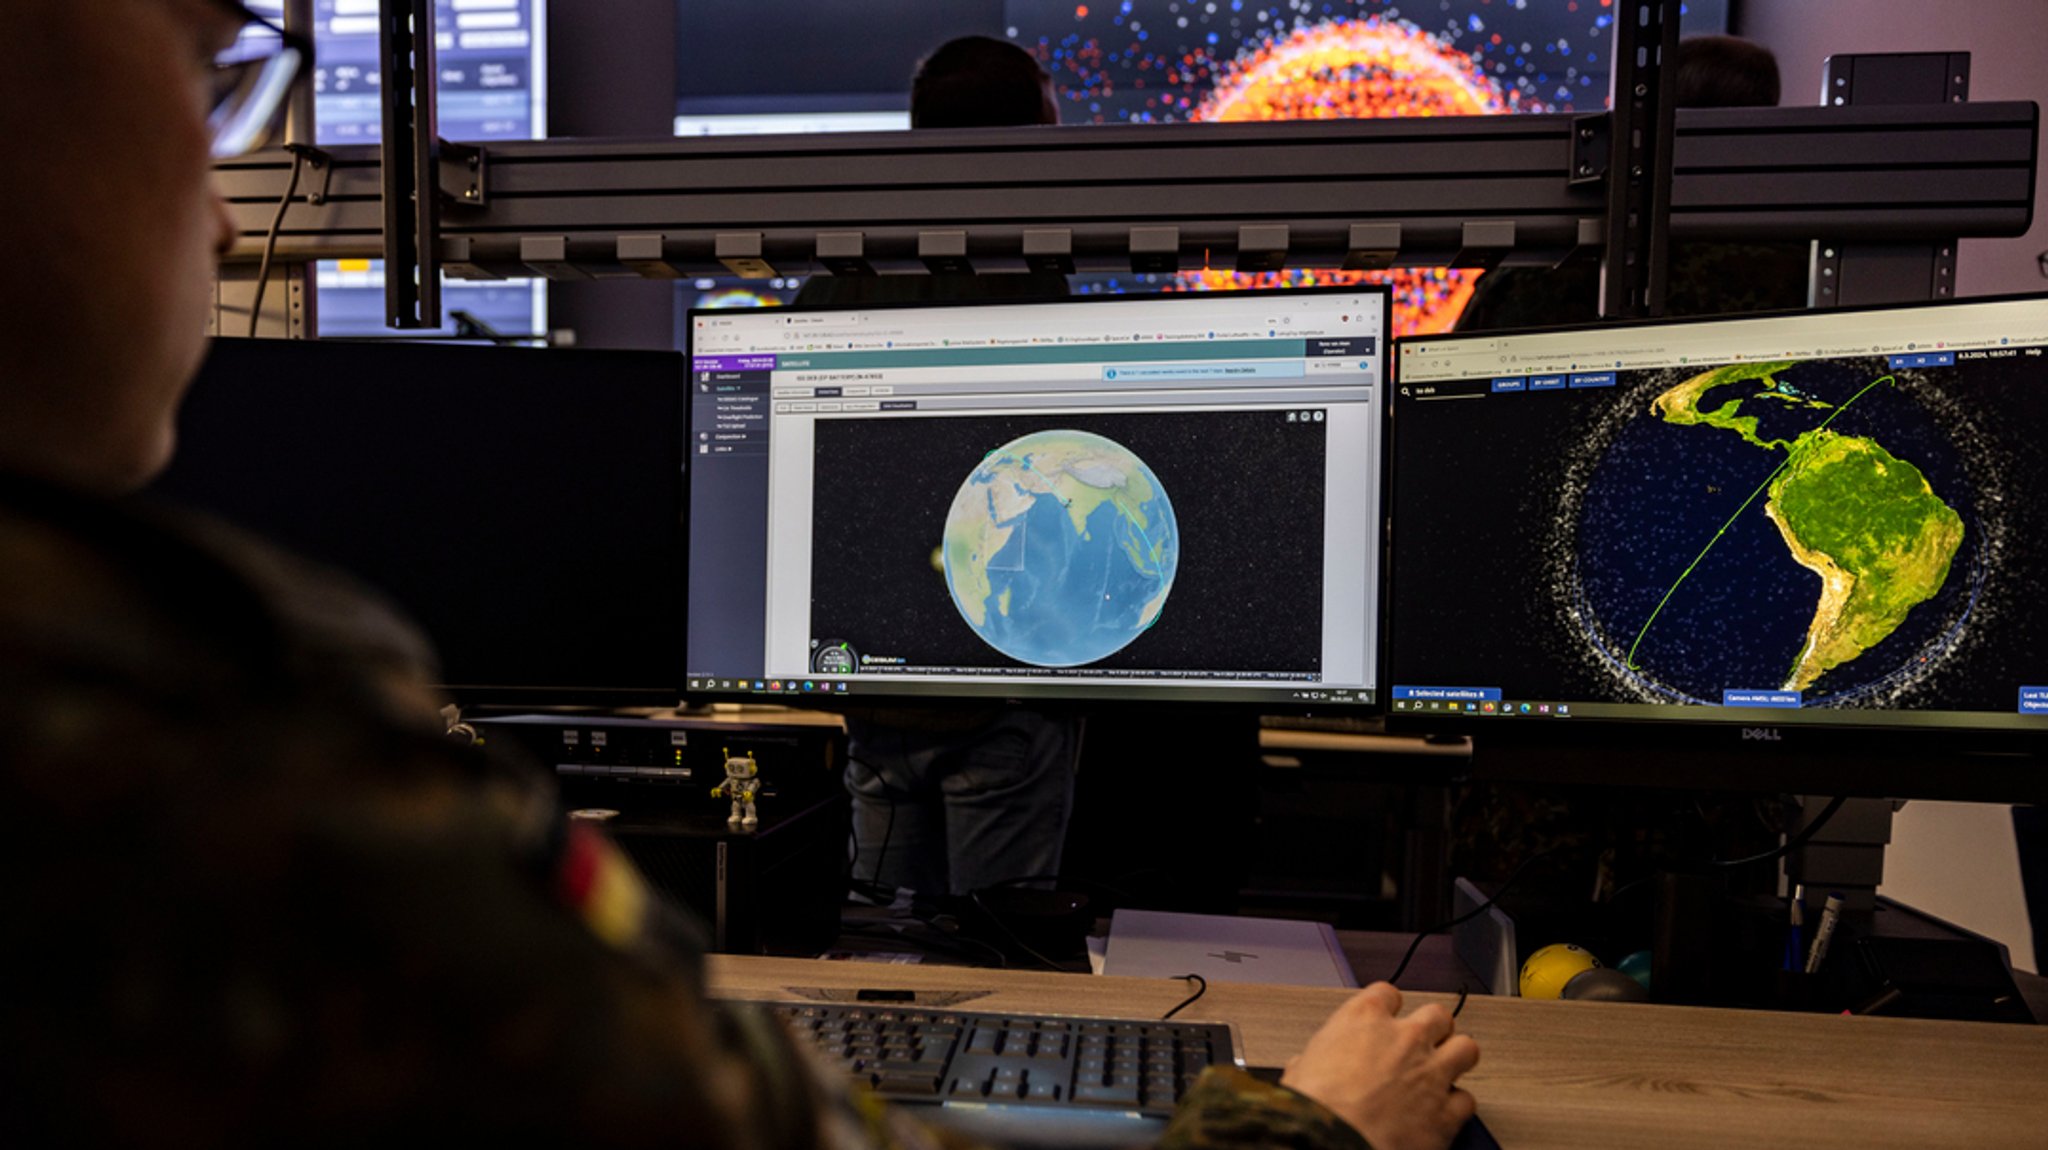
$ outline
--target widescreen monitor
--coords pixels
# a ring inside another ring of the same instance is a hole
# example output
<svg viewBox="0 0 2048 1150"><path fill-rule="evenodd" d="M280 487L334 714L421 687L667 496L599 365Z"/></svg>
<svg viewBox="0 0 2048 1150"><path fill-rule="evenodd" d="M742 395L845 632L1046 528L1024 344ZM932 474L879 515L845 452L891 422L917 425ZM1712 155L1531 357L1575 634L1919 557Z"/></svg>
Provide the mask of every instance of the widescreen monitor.
<svg viewBox="0 0 2048 1150"><path fill-rule="evenodd" d="M678 0L677 136L907 129L910 80L917 61L954 35L973 34L1009 39L1035 54L1053 79L1063 125L1250 121L1602 111L1607 101L1616 8L1609 2L1474 0L1320 0L1316 2L1147 0L905 0L842 6L779 0L742 6L699 0ZM1076 292L1098 293L1390 284L1397 334L1449 331L1474 291L1479 273L1468 268L1404 268L1366 272L1304 267L1250 274L1209 267L1168 274L1075 276ZM1687 35L1727 31L1728 0L1691 0L1683 5L1682 29Z"/></svg>
<svg viewBox="0 0 2048 1150"><path fill-rule="evenodd" d="M1669 746L1830 751L2038 750L2048 729L2048 614L2041 597L2048 539L2048 297L1400 341L1391 411L1389 715L1396 727L1473 733L1481 745L1525 735L1590 742L1614 734Z"/></svg>
<svg viewBox="0 0 2048 1150"><path fill-rule="evenodd" d="M688 697L872 702L880 698L1249 702L1269 707L1360 711L1377 707L1379 428L1385 400L1386 293L1370 288L1316 293L1240 293L966 305L693 312L690 316L692 563L689 591Z"/></svg>
<svg viewBox="0 0 2048 1150"><path fill-rule="evenodd" d="M209 512L372 585L421 625L438 648L446 685L460 702L673 704L679 694L683 568L682 483L682 360L674 352L618 352L220 339L179 414L177 455L152 494Z"/></svg>

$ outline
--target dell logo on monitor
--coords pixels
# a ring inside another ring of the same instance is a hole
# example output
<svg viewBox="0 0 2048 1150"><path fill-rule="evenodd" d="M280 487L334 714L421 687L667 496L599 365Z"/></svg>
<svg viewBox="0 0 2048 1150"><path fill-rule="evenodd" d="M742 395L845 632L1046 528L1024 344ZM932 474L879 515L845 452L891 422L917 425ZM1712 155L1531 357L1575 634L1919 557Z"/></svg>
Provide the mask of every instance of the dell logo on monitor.
<svg viewBox="0 0 2048 1150"><path fill-rule="evenodd" d="M1779 729L1766 727L1758 728L1746 727L1741 729L1741 739L1745 741L1782 741L1783 737Z"/></svg>

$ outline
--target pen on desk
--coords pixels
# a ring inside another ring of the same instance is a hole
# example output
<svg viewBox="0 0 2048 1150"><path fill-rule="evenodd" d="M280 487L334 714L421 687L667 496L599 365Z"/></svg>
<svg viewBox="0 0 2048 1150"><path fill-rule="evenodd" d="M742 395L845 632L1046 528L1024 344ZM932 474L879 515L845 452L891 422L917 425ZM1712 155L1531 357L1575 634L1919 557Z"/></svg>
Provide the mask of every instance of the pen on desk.
<svg viewBox="0 0 2048 1150"><path fill-rule="evenodd" d="M1811 974L1817 972L1825 958L1844 903L1844 896L1839 892L1831 892L1826 900L1805 965L1805 973Z"/></svg>
<svg viewBox="0 0 2048 1150"><path fill-rule="evenodd" d="M1803 884L1794 884L1788 908L1788 928L1782 961L1782 969L1786 971L1798 971L1804 961L1803 928L1804 911L1803 906L1805 894Z"/></svg>

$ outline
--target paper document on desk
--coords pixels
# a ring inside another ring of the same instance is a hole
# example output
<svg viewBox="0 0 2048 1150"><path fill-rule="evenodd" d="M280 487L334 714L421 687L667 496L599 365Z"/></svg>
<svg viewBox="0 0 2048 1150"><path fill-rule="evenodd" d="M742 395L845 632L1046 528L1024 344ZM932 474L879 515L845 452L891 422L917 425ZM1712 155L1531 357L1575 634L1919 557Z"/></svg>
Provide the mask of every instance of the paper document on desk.
<svg viewBox="0 0 2048 1150"><path fill-rule="evenodd" d="M1123 909L1113 913L1102 974L1124 976L1172 978L1196 973L1211 981L1259 983L1347 988L1359 985L1331 927L1323 922L1166 913Z"/></svg>

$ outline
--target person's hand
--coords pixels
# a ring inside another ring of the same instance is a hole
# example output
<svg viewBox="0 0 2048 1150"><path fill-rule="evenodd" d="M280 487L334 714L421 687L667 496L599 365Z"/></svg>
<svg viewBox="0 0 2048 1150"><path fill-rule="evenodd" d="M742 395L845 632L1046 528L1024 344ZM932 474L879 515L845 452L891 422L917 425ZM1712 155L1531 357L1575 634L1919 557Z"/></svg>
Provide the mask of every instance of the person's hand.
<svg viewBox="0 0 2048 1150"><path fill-rule="evenodd" d="M1318 1101L1354 1126L1376 1150L1444 1150L1474 1112L1474 1098L1454 1083L1479 1063L1479 1047L1470 1037L1454 1034L1455 1021L1444 1007L1432 1003L1397 1019L1403 997L1393 985L1381 981L1366 987L1337 1010L1284 1069L1282 1084Z"/></svg>

